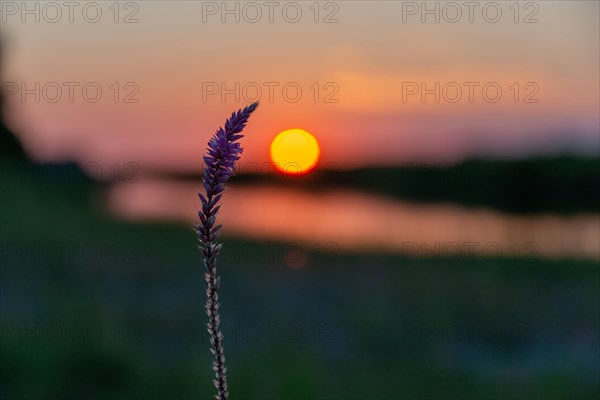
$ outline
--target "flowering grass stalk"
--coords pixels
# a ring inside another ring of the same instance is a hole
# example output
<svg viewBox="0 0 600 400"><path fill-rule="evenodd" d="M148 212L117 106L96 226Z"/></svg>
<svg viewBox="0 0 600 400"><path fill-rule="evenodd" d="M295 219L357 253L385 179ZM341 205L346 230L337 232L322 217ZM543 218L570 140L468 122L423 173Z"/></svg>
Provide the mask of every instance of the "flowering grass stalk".
<svg viewBox="0 0 600 400"><path fill-rule="evenodd" d="M243 149L238 141L243 137L241 133L252 113L258 106L256 102L232 114L225 124L224 128L220 128L212 137L208 143L208 154L204 157L205 167L203 177L203 182L206 195L198 193L203 207L198 213L200 221L196 228L200 244L199 245L206 269L205 276L207 287L206 312L209 319L207 327L210 338L211 350L214 356L213 367L215 374L214 384L217 390L216 400L228 400L228 392L223 341L223 336L220 330L220 320L218 290L220 282L217 272L217 257L222 247L218 241L221 225L215 225L216 218L220 207L219 202L225 189L225 183L234 173L235 162L239 159Z"/></svg>

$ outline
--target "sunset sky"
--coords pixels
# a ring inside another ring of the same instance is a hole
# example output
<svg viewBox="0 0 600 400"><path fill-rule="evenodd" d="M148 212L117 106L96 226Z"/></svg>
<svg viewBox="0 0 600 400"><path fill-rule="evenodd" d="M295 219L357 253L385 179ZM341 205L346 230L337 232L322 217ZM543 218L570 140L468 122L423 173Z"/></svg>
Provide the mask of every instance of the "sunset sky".
<svg viewBox="0 0 600 400"><path fill-rule="evenodd" d="M363 165L452 162L471 156L512 157L563 151L596 155L599 147L599 6L597 1L559 1L521 2L517 12L513 2L498 2L502 16L485 1L469 13L469 8L451 9L443 2L427 2L431 9L439 8L439 24L434 14L422 14L421 2L367 1L310 2L280 3L271 12L261 1L249 7L237 2L239 23L235 14L223 14L222 2L176 1L124 2L117 16L112 2L98 2L102 13L97 23L88 22L95 10L74 9L71 23L65 6L61 18L41 1L39 16L22 13L20 2L2 5L3 77L10 124L37 158L44 160L66 159L107 164L133 162L150 167L195 171L208 138L231 112L256 99L257 88L262 91L260 111L248 127L244 163L264 163L269 161L269 144L276 134L286 129L301 128L311 132L321 144L322 162L345 168ZM84 99L81 88L91 81L102 89L102 97L95 103ZM32 93L21 97L22 88L34 89L39 81L39 103ZM75 82L72 103L65 82ZM138 103L124 103L126 96L138 90L131 98ZM63 92L54 104L57 84ZM222 98L222 85L232 91ZM422 98L422 85L431 91ZM226 3L235 11L236 2Z"/></svg>

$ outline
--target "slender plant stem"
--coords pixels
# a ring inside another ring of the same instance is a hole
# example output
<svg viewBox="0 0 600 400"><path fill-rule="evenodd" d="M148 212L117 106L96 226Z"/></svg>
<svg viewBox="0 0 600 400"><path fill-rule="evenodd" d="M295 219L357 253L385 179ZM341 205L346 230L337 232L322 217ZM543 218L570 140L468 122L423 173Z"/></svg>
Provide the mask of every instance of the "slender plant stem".
<svg viewBox="0 0 600 400"><path fill-rule="evenodd" d="M206 194L198 193L203 207L198 213L200 222L196 227L201 250L206 270L204 275L207 283L205 308L208 316L207 330L209 334L213 358L213 369L215 373L214 384L217 390L216 400L228 400L227 372L223 344L223 337L220 327L219 299L218 292L220 282L217 272L217 257L222 247L218 240L221 226L215 224L220 205L218 204L225 189L225 183L233 175L235 163L240 157L242 149L238 141L244 136L240 134L246 124L249 117L259 104L254 103L249 106L232 114L230 118L226 121L224 129L220 128L213 136L208 144L208 153L204 158L206 165L203 176L203 181Z"/></svg>
<svg viewBox="0 0 600 400"><path fill-rule="evenodd" d="M213 364L213 369L215 373L215 377L214 384L217 390L216 400L228 400L228 392L223 341L223 336L220 327L220 319L219 310L220 306L218 293L219 283L216 263L220 245L213 241L209 241L203 252L206 271L204 275L207 283L206 296L206 312L209 318L207 325L211 346L211 351L214 357ZM205 228L208 236L213 228L213 224L207 224ZM212 199L212 196L208 196L209 203Z"/></svg>

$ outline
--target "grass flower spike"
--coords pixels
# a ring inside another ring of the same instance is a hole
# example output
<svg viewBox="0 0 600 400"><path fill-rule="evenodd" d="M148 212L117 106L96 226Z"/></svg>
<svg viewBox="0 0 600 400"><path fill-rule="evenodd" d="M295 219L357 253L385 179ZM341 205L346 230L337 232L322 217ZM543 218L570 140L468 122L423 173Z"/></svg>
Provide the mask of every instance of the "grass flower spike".
<svg viewBox="0 0 600 400"><path fill-rule="evenodd" d="M217 390L216 400L228 400L228 394L224 351L223 344L223 336L220 330L219 300L218 296L219 280L217 273L217 258L222 246L218 241L221 226L215 224L217 215L220 207L219 202L225 189L226 182L234 173L235 162L239 159L243 149L238 141L243 137L241 133L253 111L257 108L258 103L254 103L234 113L226 122L224 128L220 128L209 141L207 150L208 154L204 157L205 167L203 177L204 190L206 194L198 193L202 204L202 209L198 212L200 221L196 228L200 244L199 247L201 251L206 269L205 276L207 287L206 311L209 319L207 326L210 337L211 351L214 355L213 366L215 373L214 383Z"/></svg>

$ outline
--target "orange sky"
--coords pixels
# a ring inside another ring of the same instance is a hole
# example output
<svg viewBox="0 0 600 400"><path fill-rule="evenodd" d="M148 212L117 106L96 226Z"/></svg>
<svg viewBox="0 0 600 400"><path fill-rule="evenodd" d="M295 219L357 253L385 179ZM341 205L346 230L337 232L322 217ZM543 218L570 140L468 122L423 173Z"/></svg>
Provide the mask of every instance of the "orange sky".
<svg viewBox="0 0 600 400"><path fill-rule="evenodd" d="M514 156L559 151L597 152L599 144L599 7L596 1L549 1L521 3L516 14L513 2L499 2L501 15L494 23L496 9L484 2L469 15L469 9L461 8L462 17L452 23L456 11L442 2L429 2L427 7L439 9L439 24L435 14L423 14L419 2L365 1L315 2L280 2L271 15L263 2L256 2L261 14L239 2L237 13L224 14L221 2L130 2L116 14L111 2L98 2L102 13L97 23L89 22L94 12L74 9L71 23L65 7L61 18L44 2L31 14L3 5L1 31L4 45L3 81L11 83L8 116L10 125L22 135L30 151L40 159L69 159L106 164L132 162L154 167L196 169L207 140L228 114L256 97L257 90L262 91L261 106L248 127L244 162L268 162L269 143L279 131L298 127L313 133L322 144L322 162L344 167L369 164L391 164L411 161L434 162L452 161L474 155ZM91 82L102 89L102 97L95 103L85 99L81 87ZM35 89L35 83L40 82L39 103L31 93L21 98L23 88ZM66 82L77 83L71 103ZM123 102L131 93L137 103ZM56 85L63 89L55 103ZM232 91L223 97L222 86ZM127 16L136 23L123 23ZM226 3L234 11L236 2ZM496 101L497 88L503 93ZM422 98L422 89L431 91ZM298 88L303 94L295 100Z"/></svg>

